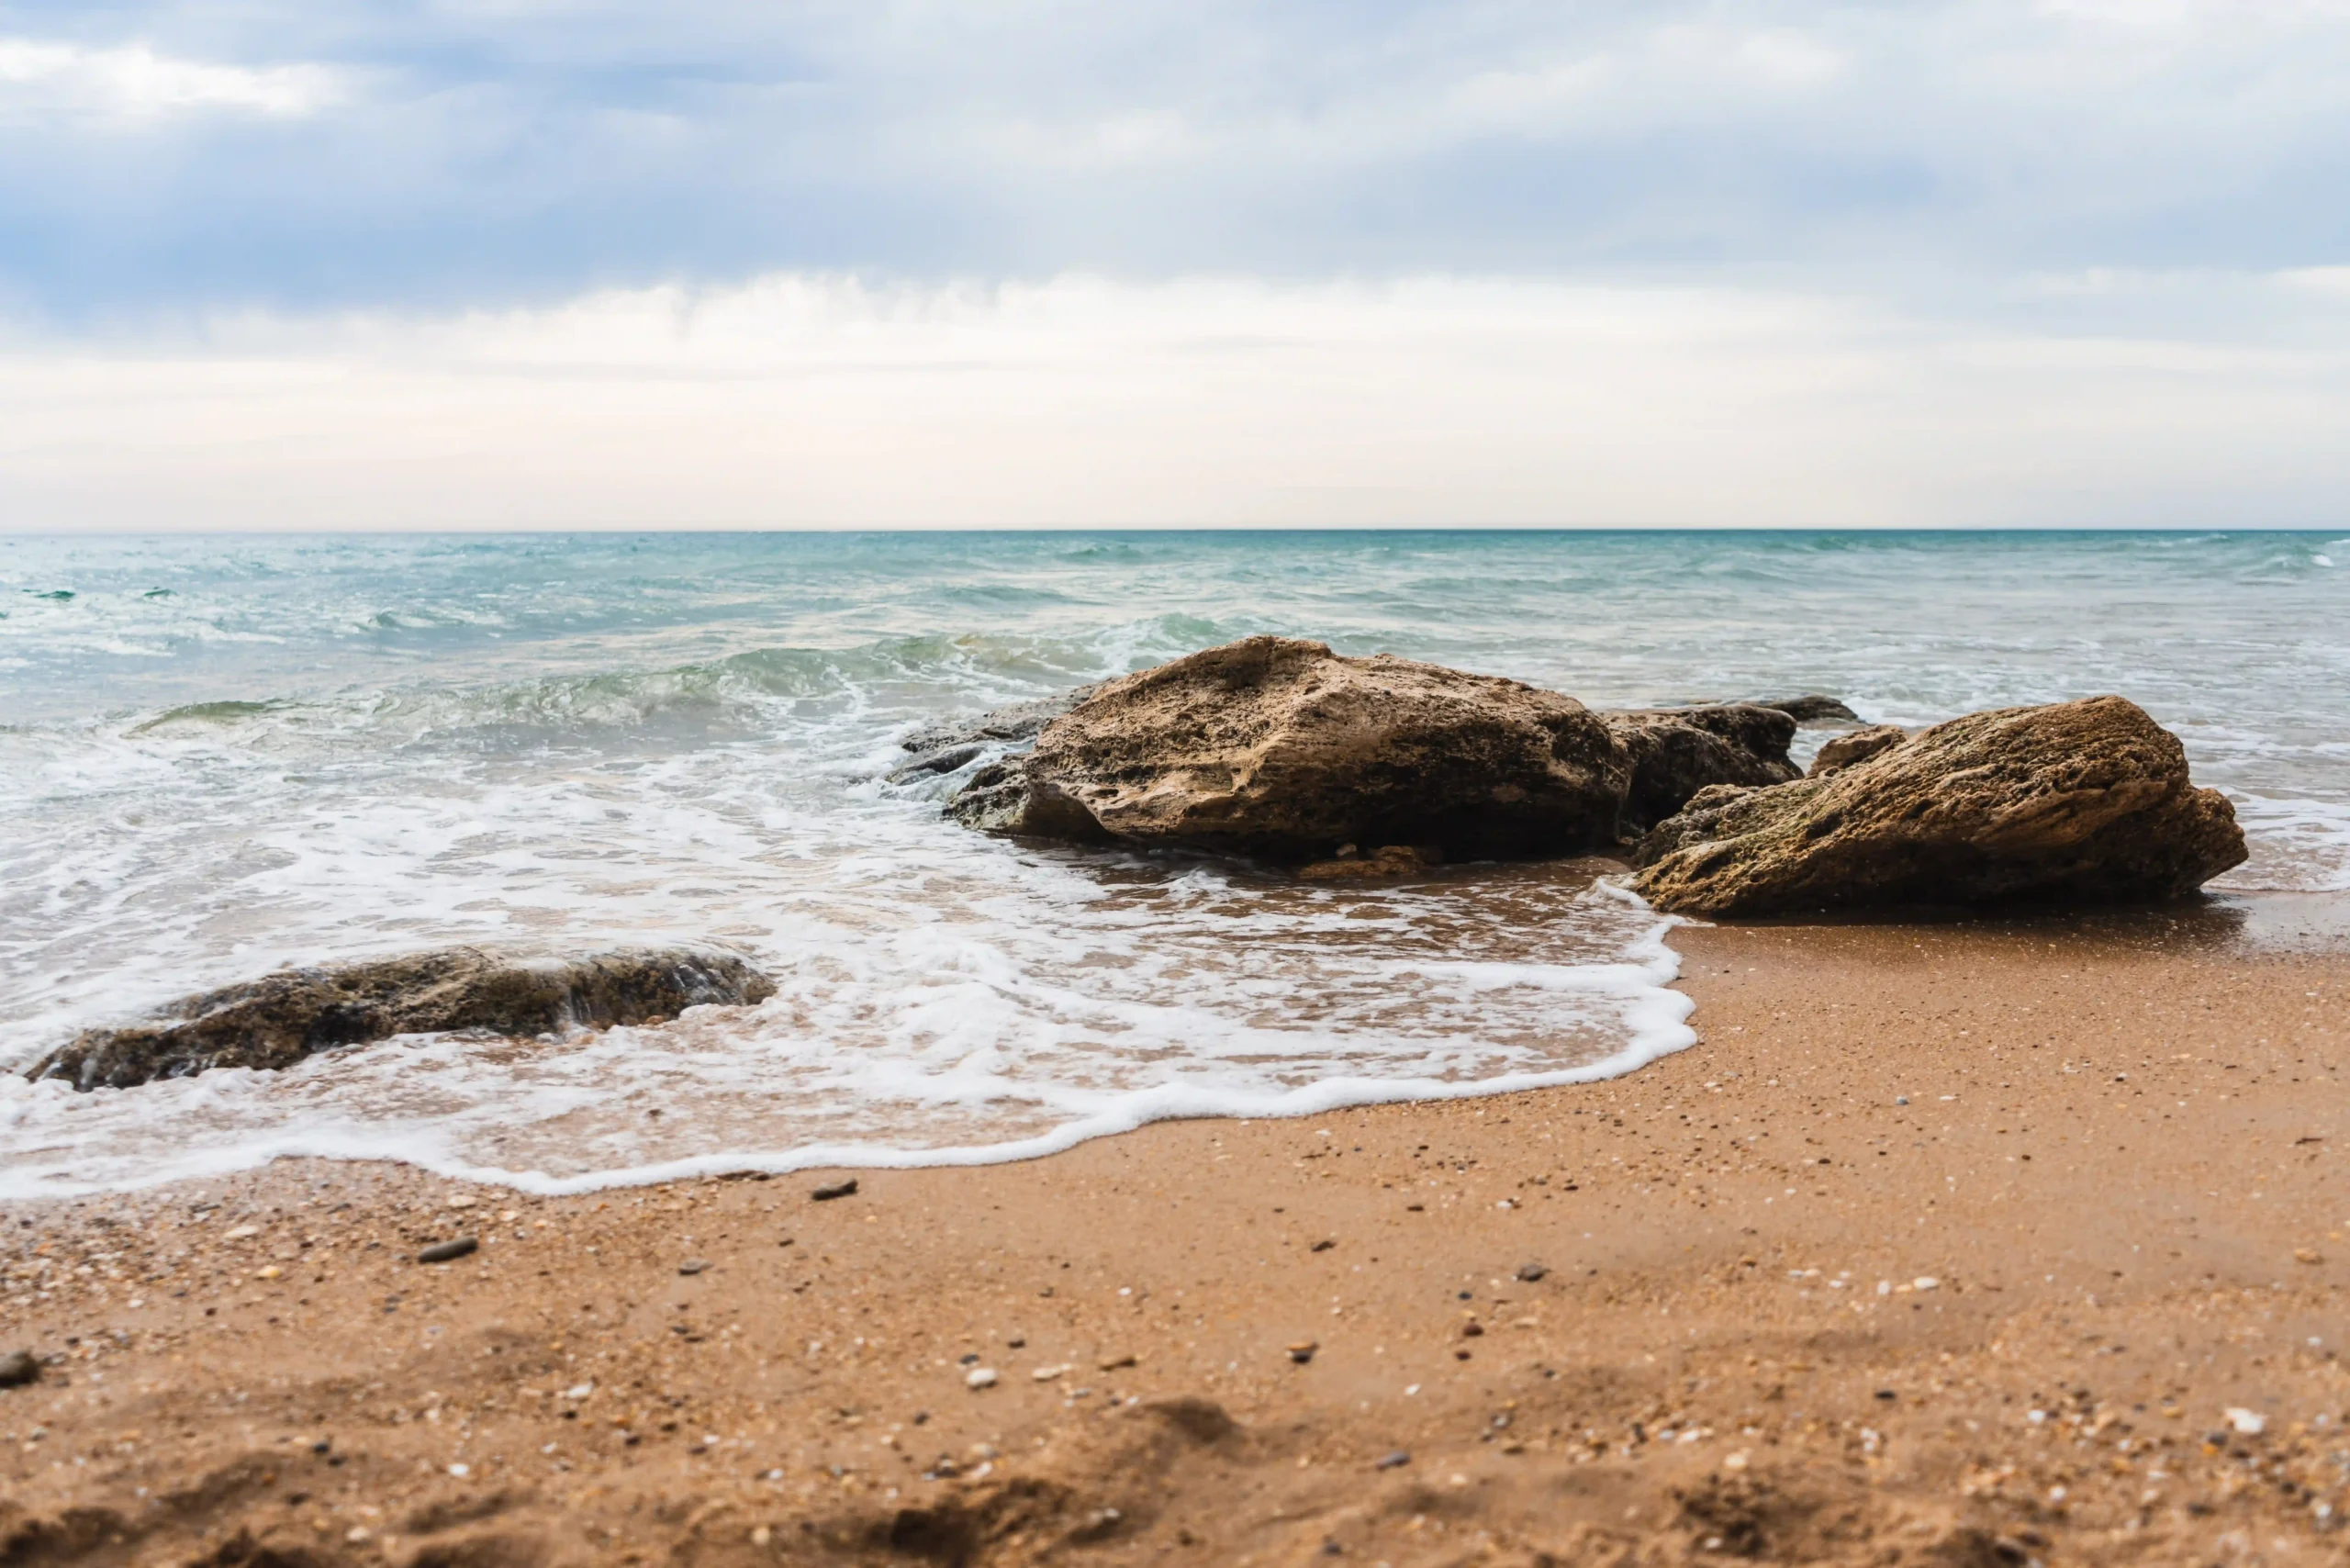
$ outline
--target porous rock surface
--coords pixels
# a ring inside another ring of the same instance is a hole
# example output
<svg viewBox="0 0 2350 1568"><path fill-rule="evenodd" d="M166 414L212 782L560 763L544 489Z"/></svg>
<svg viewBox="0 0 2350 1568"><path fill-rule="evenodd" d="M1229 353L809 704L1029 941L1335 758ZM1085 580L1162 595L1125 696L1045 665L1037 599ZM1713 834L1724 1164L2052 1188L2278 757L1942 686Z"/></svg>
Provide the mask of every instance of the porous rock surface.
<svg viewBox="0 0 2350 1568"><path fill-rule="evenodd" d="M2245 857L2244 840L2223 795L2191 784L2182 745L2129 700L2108 696L2066 703L1978 712L1930 728L1835 771L1763 789L1709 788L1649 834L1639 848L1637 889L1659 909L1718 915L1755 915L1824 908L2043 902L2090 902L2158 901L2184 896Z"/></svg>
<svg viewBox="0 0 2350 1568"><path fill-rule="evenodd" d="M1614 842L1629 769L1625 749L1606 722L1573 699L1510 680L1392 657L1340 657L1321 643L1258 635L1110 682L1042 729L1032 753L984 767L948 809L966 826L1006 834L1213 849L1292 862L1327 859L1340 845L1423 846L1449 860L1565 854Z"/></svg>
<svg viewBox="0 0 2350 1568"><path fill-rule="evenodd" d="M465 946L328 967L288 969L187 998L163 1010L154 1022L116 1029L85 1031L31 1067L28 1078L63 1078L79 1089L122 1088L222 1067L285 1069L320 1050L408 1033L466 1030L524 1037L571 1028L656 1023L699 1004L755 1002L774 994L773 982L740 957L726 952L687 948L613 951L569 958L533 957Z"/></svg>
<svg viewBox="0 0 2350 1568"><path fill-rule="evenodd" d="M1807 777L1822 777L1856 764L1908 738L1908 732L1897 725L1871 725L1841 734L1823 744L1816 754Z"/></svg>

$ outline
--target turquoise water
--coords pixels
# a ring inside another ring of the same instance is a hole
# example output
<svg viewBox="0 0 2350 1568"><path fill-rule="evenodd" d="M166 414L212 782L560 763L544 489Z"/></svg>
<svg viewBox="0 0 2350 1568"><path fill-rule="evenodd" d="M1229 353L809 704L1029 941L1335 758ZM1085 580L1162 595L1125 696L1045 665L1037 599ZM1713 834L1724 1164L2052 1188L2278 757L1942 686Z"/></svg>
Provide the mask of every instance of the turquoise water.
<svg viewBox="0 0 2350 1568"><path fill-rule="evenodd" d="M2350 538L2316 534L1337 533L423 536L0 540L0 1061L26 1061L79 1027L270 967L464 939L588 946L674 936L735 943L778 976L783 992L760 1009L537 1047L413 1039L341 1054L284 1075L221 1074L114 1095L0 1085L0 1193L73 1190L238 1165L285 1152L388 1156L542 1186L729 1165L994 1158L1173 1113L1261 1114L1618 1070L1687 1039L1657 922L1576 866L1455 874L1423 889L1304 891L1219 866L1015 846L965 835L938 819L939 785L881 783L908 729L1268 630L1511 675L1606 704L1830 691L1874 719L1917 724L1977 707L2121 691L2182 734L2199 778L2234 798L2255 849L2231 887L2350 890Z"/></svg>

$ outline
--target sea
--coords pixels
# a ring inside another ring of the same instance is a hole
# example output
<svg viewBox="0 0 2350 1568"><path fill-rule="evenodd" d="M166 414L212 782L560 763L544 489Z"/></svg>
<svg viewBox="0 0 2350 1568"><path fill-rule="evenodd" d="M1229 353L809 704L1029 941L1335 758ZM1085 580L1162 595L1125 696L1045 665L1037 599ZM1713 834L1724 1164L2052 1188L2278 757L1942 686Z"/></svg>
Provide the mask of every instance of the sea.
<svg viewBox="0 0 2350 1568"><path fill-rule="evenodd" d="M2350 894L2350 536L2318 532L1207 532L0 537L0 1199L86 1193L226 1172L289 1156L403 1160L449 1176L550 1193L720 1172L1018 1159L1169 1116L1302 1116L1380 1101L1479 1094L1622 1074L1695 1040L1666 920L1623 889L1614 862L1452 867L1400 886L1316 886L1215 859L1006 842L965 832L941 814L961 775L890 782L916 728L1138 668L1252 633L1279 633L1516 678L1606 706L1830 693L1871 721L1919 725L1980 708L2123 693L2182 736L2197 777L2233 800L2252 856L2214 888L2221 902ZM777 981L760 1006L698 1009L669 1024L523 1041L420 1035L331 1051L281 1073L238 1070L86 1094L20 1070L75 1033L275 969L468 943L567 952L677 942L735 948Z"/></svg>

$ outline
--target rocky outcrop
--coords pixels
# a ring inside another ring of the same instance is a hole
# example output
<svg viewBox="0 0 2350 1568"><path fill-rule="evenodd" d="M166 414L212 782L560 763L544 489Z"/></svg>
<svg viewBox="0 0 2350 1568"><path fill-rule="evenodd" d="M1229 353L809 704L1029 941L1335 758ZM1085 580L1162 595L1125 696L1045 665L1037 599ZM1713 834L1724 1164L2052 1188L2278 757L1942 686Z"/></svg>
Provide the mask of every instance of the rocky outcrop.
<svg viewBox="0 0 2350 1568"><path fill-rule="evenodd" d="M1788 750L1797 727L1796 719L1782 710L1757 704L1729 704L1673 709L1606 711L1600 713L1625 749L1630 772L1620 820L1621 831L1637 834L1674 813L1700 790L1713 785L1765 786L1801 778L1801 770L1789 760Z"/></svg>
<svg viewBox="0 0 2350 1568"><path fill-rule="evenodd" d="M1908 732L1894 725L1874 725L1841 734L1823 744L1817 753L1807 777L1824 777L1858 763L1908 738Z"/></svg>
<svg viewBox="0 0 2350 1568"><path fill-rule="evenodd" d="M408 1033L469 1030L525 1037L570 1028L655 1023L699 1004L755 1002L774 994L774 984L744 960L730 953L688 949L609 952L569 958L524 957L470 946L337 966L289 969L186 999L164 1010L155 1022L118 1029L86 1031L32 1067L28 1077L68 1079L78 1089L121 1088L222 1067L285 1069L320 1050Z"/></svg>
<svg viewBox="0 0 2350 1568"><path fill-rule="evenodd" d="M1624 746L1607 723L1574 700L1518 683L1387 656L1344 658L1317 643L1259 635L1107 683L1042 730L1031 753L984 767L948 807L957 821L983 831L1148 846L1185 846L1295 863L1330 858L1340 845L1419 846L1449 860L1565 854L1613 843L1630 770Z"/></svg>
<svg viewBox="0 0 2350 1568"><path fill-rule="evenodd" d="M2224 796L2191 785L2181 743L2134 705L2116 696L1978 713L1934 726L1825 775L1757 790L1718 787L1703 791L1640 844L1636 888L1660 909L1720 915L1754 915L1827 908L2041 902L2091 902L2156 901L2184 896L2245 857L2244 839Z"/></svg>

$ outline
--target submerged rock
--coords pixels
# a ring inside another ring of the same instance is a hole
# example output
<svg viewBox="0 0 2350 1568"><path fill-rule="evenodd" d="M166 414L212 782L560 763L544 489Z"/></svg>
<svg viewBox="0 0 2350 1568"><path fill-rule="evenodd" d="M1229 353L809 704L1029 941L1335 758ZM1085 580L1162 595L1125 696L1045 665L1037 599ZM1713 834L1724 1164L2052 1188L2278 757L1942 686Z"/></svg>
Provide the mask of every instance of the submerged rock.
<svg viewBox="0 0 2350 1568"><path fill-rule="evenodd" d="M1817 693L1784 699L1755 699L1751 705L1768 708L1785 713L1799 724L1807 726L1861 722L1858 714L1841 700Z"/></svg>
<svg viewBox="0 0 2350 1568"><path fill-rule="evenodd" d="M330 967L289 969L185 999L165 1009L154 1023L84 1033L35 1064L28 1077L68 1079L77 1089L122 1088L224 1066L282 1070L318 1051L408 1033L470 1029L522 1037L569 1028L659 1023L695 1004L755 1002L774 994L774 984L746 961L732 953L682 948L609 952L568 958L519 956L475 947L459 947Z"/></svg>
<svg viewBox="0 0 2350 1568"><path fill-rule="evenodd" d="M1757 704L1726 704L1672 709L1606 711L1599 714L1624 745L1629 764L1629 778L1620 820L1623 831L1639 834L1676 812L1698 791L1712 785L1763 786L1793 780L1802 776L1787 754L1797 727L1796 720L1782 709Z"/></svg>
<svg viewBox="0 0 2350 1568"><path fill-rule="evenodd" d="M1353 852L1353 846L1343 846L1334 858L1310 863L1297 869L1298 878L1308 880L1381 880L1425 873L1442 864L1439 855L1411 846L1385 846L1366 856Z"/></svg>
<svg viewBox="0 0 2350 1568"><path fill-rule="evenodd" d="M1509 680L1385 656L1343 658L1320 643L1259 635L1107 683L1042 729L1033 752L984 767L948 807L957 821L982 831L1147 846L1184 846L1293 861L1324 859L1342 844L1424 846L1449 859L1560 855L1613 843L1630 770L1625 750L1606 722L1572 699Z"/></svg>
<svg viewBox="0 0 2350 1568"><path fill-rule="evenodd" d="M2061 704L1980 712L1935 726L1826 774L1762 789L1714 788L1703 791L1640 844L1636 888L1660 909L1714 914L1759 914L1822 908L2023 902L2143 902L2182 897L2246 857L2231 805L2218 791L2192 787L2181 743L2130 701L2109 696Z"/></svg>

